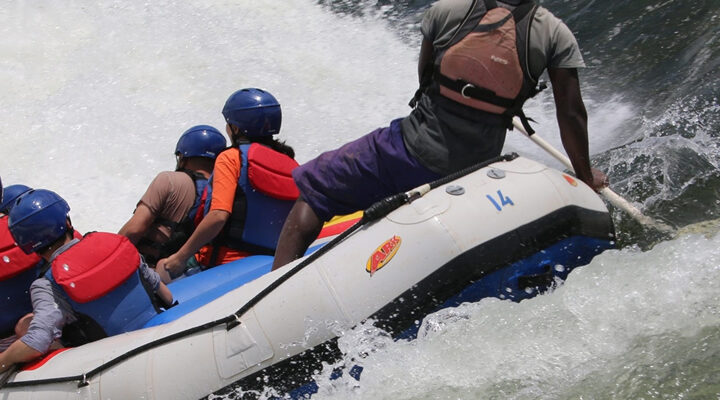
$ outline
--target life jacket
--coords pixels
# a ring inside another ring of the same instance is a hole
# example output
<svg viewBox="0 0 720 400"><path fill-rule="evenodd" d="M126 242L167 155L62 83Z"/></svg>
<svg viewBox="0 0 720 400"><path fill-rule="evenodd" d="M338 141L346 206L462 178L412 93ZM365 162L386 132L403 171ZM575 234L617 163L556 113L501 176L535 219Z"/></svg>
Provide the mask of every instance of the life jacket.
<svg viewBox="0 0 720 400"><path fill-rule="evenodd" d="M13 333L15 325L22 316L32 311L32 306L28 288L38 276L37 264L42 260L34 253L27 255L17 246L8 228L8 217L4 214L0 219L0 337L6 337Z"/></svg>
<svg viewBox="0 0 720 400"><path fill-rule="evenodd" d="M241 169L231 215L220 234L212 242L215 252L221 246L226 246L236 250L257 254L274 255L281 229L295 201L300 195L290 172L299 165L294 159L259 143L251 143L239 145ZM212 175L207 190L207 199L203 209L206 214L210 209L212 196Z"/></svg>
<svg viewBox="0 0 720 400"><path fill-rule="evenodd" d="M446 44L434 47L433 66L424 68L421 87L411 103L413 106L422 91L438 94L455 102L482 112L503 116L509 128L512 128L512 116L518 116L529 133L534 133L522 110L524 102L542 90L545 86L538 87L538 80L529 73L528 59L530 26L538 6L533 1L524 1L511 11L497 5L496 0L474 0L463 21Z"/></svg>
<svg viewBox="0 0 720 400"><path fill-rule="evenodd" d="M199 222L198 215L202 216L202 211L198 214L199 209L203 203L204 199L203 195L208 183L208 179L203 175L197 172L182 169L177 172L182 172L188 175L193 181L195 188L195 198L192 206L186 215L181 221L177 222L162 218L156 218L154 223L168 227L171 233L169 239L163 242L155 242L148 238L144 237L138 242L138 247L142 249L150 248L155 249L154 255L146 252L145 255L146 261L153 265L159 260L167 257L177 252L190 237L197 225L196 220Z"/></svg>
<svg viewBox="0 0 720 400"><path fill-rule="evenodd" d="M141 258L136 248L126 237L111 233L93 232L87 234L75 244L55 257L45 275L66 299L81 320L89 318L99 330L90 334L90 341L142 328L145 323L160 312L155 300L155 296L142 277L139 270Z"/></svg>

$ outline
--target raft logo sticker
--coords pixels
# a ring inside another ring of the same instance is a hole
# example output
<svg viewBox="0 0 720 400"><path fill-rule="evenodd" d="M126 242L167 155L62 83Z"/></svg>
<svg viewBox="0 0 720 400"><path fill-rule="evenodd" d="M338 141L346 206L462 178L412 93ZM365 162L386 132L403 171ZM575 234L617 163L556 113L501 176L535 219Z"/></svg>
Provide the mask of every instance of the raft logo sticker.
<svg viewBox="0 0 720 400"><path fill-rule="evenodd" d="M575 187L579 186L575 179L567 175L563 174L564 179L571 185Z"/></svg>
<svg viewBox="0 0 720 400"><path fill-rule="evenodd" d="M366 270L372 276L375 272L383 267L392 259L399 249L402 239L398 236L394 235L393 237L387 240L377 248L367 261Z"/></svg>

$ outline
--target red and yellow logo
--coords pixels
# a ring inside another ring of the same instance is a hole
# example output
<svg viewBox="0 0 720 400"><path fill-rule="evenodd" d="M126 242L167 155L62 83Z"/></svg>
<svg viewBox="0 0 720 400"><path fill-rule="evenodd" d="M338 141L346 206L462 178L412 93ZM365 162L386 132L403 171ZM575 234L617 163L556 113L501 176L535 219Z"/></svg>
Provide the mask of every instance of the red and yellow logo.
<svg viewBox="0 0 720 400"><path fill-rule="evenodd" d="M578 184L575 179L567 175L563 174L563 176L568 183L573 186L578 186Z"/></svg>
<svg viewBox="0 0 720 400"><path fill-rule="evenodd" d="M402 241L399 236L394 236L387 240L377 248L367 261L366 270L371 276L378 270L385 266L394 256L397 252Z"/></svg>

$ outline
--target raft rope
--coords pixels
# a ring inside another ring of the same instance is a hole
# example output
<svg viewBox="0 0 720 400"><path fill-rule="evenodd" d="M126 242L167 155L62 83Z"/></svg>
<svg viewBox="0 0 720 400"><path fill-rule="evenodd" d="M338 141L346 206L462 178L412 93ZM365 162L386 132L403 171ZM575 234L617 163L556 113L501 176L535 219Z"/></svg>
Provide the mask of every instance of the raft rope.
<svg viewBox="0 0 720 400"><path fill-rule="evenodd" d="M466 168L429 183L417 187L406 192L390 196L375 203L363 211L363 216L360 220L299 263L265 288L234 313L226 317L184 330L173 334L147 343L129 351L83 374L72 376L4 383L0 382L0 388L12 388L77 381L80 388L89 385L89 380L98 374L134 356L159 346L223 324L227 324L226 329L230 330L241 324L240 318L261 300L287 280L333 248L363 226L384 217L394 210L421 197L433 189L476 171L496 162L511 161L517 158L519 154L514 153L498 156ZM9 371L3 379L8 380L13 372Z"/></svg>

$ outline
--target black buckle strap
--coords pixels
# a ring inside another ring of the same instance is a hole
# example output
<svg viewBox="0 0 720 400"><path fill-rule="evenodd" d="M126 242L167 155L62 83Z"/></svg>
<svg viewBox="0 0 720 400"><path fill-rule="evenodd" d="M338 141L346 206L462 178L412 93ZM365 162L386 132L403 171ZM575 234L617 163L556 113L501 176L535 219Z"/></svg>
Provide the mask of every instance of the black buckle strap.
<svg viewBox="0 0 720 400"><path fill-rule="evenodd" d="M454 80L436 71L436 81L442 86L459 93L465 98L474 99L489 103L504 108L513 108L516 104L516 100L498 96L494 91L481 87L475 85L462 79L456 79Z"/></svg>
<svg viewBox="0 0 720 400"><path fill-rule="evenodd" d="M521 108L518 113L517 112L518 117L521 122L522 125L525 129L528 135L528 136L532 136L535 132L535 130L530 126L529 122L530 118L527 117L522 110ZM512 124L511 122L510 129L512 129Z"/></svg>

